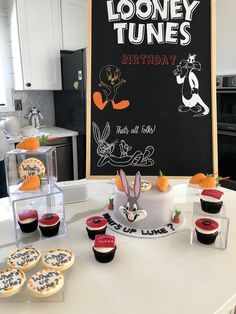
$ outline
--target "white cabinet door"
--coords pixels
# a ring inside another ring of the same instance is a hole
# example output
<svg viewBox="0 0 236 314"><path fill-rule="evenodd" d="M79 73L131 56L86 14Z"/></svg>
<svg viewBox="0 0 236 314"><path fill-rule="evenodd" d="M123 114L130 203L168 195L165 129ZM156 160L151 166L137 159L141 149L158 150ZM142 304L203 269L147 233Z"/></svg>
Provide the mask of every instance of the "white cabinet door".
<svg viewBox="0 0 236 314"><path fill-rule="evenodd" d="M217 26L216 30L217 38L216 42L217 44L217 75L231 75L236 73L236 59L235 55L236 47L235 35L236 25L236 0L226 0L228 1L216 0L216 16Z"/></svg>
<svg viewBox="0 0 236 314"><path fill-rule="evenodd" d="M17 0L17 8L18 26L20 47L24 89L31 90L56 90L61 89L61 72L60 59L61 39L60 0Z"/></svg>
<svg viewBox="0 0 236 314"><path fill-rule="evenodd" d="M62 32L63 38L62 36L63 48L65 50L75 50L87 47L87 24L88 4L88 0L61 0L62 22Z"/></svg>

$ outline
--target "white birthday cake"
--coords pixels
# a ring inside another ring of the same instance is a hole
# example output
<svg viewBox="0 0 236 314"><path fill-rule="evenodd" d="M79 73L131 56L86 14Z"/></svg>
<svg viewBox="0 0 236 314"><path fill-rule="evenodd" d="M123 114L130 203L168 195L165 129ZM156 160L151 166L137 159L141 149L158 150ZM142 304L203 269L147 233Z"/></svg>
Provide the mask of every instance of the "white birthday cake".
<svg viewBox="0 0 236 314"><path fill-rule="evenodd" d="M124 171L120 170L120 178L122 183L123 189L116 187L114 201L114 218L121 224L130 227L140 229L146 229L159 228L171 222L173 214L173 194L171 186L168 185L164 192L158 189L155 182L150 182L142 180L139 171L136 175L133 184L129 183L125 175Z"/></svg>

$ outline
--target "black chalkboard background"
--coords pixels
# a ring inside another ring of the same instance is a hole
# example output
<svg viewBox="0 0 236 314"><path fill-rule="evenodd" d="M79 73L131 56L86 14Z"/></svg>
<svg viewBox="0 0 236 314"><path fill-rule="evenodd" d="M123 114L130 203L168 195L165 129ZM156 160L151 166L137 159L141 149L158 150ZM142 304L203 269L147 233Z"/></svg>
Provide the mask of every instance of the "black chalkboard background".
<svg viewBox="0 0 236 314"><path fill-rule="evenodd" d="M133 45L126 39L126 43L122 45L117 45L117 33L113 29L113 23L108 22L106 0L92 0L92 19L91 62L91 104L91 114L89 118L90 138L90 162L88 176L113 176L118 168L123 168L128 175L134 175L139 169L142 175L157 175L161 169L166 175L177 176L189 176L198 172L213 173L212 130L211 67L211 0L202 0L192 15L191 28L187 30L191 35L191 43L185 47L178 44L158 44L148 45L145 41L140 45ZM197 55L195 60L201 62L201 71L194 71L199 81L199 94L210 110L209 114L199 117L194 117L195 113L191 111L187 112L179 112L178 108L182 103L181 85L177 84L175 75L173 73L180 61L188 58L189 53ZM122 110L114 110L110 101L102 111L94 104L93 92L99 92L105 97L100 86L99 72L106 65L115 65L121 70L121 78L127 81L119 87L115 101L117 103L122 100L130 100L130 106ZM122 64L122 58L124 54L171 56L176 56L175 64L154 65L140 64ZM95 141L95 136L92 124L96 123L101 135L108 121L110 129L105 140ZM149 158L154 163L148 166L142 163L149 150L145 152L148 146L152 146L154 151ZM120 144L122 140L131 148L126 154L130 157L121 158ZM155 132L144 134L140 132L143 125L155 128ZM122 128L127 127L130 134L117 134L118 126ZM142 21L134 16L128 23L146 23L150 21ZM139 127L138 134L131 134L131 130ZM115 6L120 1L114 0ZM158 21L151 21L154 25ZM137 159L133 156L137 152Z"/></svg>

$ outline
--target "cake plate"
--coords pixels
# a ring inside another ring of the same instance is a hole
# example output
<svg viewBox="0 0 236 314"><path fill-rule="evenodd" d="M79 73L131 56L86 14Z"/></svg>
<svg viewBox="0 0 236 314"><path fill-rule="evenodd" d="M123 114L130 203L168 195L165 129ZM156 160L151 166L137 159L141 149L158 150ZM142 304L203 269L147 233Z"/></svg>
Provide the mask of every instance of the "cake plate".
<svg viewBox="0 0 236 314"><path fill-rule="evenodd" d="M108 220L108 227L112 230L118 233L122 234L126 236L141 238L158 238L162 237L167 236L176 232L183 226L184 222L184 217L182 213L181 213L180 217L180 221L179 223L175 223L171 221L167 224L160 227L149 229L141 229L133 228L131 224L131 226L127 226L118 222L116 218L114 217L113 213L111 210L107 211L102 215Z"/></svg>

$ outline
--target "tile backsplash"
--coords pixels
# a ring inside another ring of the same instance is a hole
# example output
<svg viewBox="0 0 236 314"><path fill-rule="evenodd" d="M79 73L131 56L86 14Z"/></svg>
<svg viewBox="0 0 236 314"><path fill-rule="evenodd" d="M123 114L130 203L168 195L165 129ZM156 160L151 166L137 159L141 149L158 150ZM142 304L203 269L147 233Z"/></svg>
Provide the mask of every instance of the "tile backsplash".
<svg viewBox="0 0 236 314"><path fill-rule="evenodd" d="M31 124L27 117L32 107L36 106L41 113L44 119L42 121L40 118L40 125L46 125L46 127L51 127L55 125L54 101L53 93L52 91L13 91L12 94L13 104L15 99L21 99L22 103L22 111L5 112L0 112L0 119L3 117L13 116L17 116L19 118L21 127L26 126Z"/></svg>

